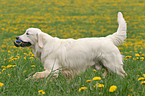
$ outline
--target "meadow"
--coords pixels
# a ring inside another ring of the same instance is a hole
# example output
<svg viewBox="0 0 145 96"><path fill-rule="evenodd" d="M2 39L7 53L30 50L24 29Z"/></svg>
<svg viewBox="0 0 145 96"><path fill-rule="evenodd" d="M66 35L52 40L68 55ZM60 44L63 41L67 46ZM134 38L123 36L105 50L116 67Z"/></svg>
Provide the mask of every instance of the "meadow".
<svg viewBox="0 0 145 96"><path fill-rule="evenodd" d="M0 0L0 96L37 96L41 95L46 96L145 96L145 30L145 0ZM42 80L24 80L28 77L32 75L36 72L39 72L44 70L42 65L40 61L35 58L31 48L18 48L14 46L13 42L16 36L18 36L24 33L26 29L32 27L36 28L40 28L43 32L47 33L54 37L65 38L74 38L97 37L106 36L115 32L116 32L118 26L117 21L117 14L120 10L123 13L127 23L128 29L127 34L128 36L126 40L122 45L118 47L124 57L124 69L128 75L127 77L123 78L111 72L106 78L101 77L104 70L97 70L93 68L88 68L85 72L75 76L72 80L68 81L61 73L59 77L51 80L49 77Z"/></svg>

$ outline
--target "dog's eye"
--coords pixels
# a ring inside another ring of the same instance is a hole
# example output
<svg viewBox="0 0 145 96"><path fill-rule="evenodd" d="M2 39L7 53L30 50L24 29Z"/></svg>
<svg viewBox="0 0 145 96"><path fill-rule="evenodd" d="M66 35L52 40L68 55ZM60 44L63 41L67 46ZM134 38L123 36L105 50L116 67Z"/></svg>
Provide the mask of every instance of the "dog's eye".
<svg viewBox="0 0 145 96"><path fill-rule="evenodd" d="M27 35L29 35L28 31L26 34Z"/></svg>

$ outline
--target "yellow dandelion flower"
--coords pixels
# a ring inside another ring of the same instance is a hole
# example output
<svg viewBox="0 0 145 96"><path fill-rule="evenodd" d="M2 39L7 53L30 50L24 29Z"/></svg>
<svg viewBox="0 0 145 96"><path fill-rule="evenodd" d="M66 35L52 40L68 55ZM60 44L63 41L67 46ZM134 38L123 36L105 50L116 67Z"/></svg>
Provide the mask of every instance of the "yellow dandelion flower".
<svg viewBox="0 0 145 96"><path fill-rule="evenodd" d="M143 74L143 75L145 79L145 74Z"/></svg>
<svg viewBox="0 0 145 96"><path fill-rule="evenodd" d="M23 58L26 60L26 57Z"/></svg>
<svg viewBox="0 0 145 96"><path fill-rule="evenodd" d="M6 66L1 66L3 68Z"/></svg>
<svg viewBox="0 0 145 96"><path fill-rule="evenodd" d="M43 94L45 94L44 90L42 93Z"/></svg>
<svg viewBox="0 0 145 96"><path fill-rule="evenodd" d="M4 84L0 82L0 86L1 88Z"/></svg>
<svg viewBox="0 0 145 96"><path fill-rule="evenodd" d="M140 57L141 60L144 60L144 57Z"/></svg>
<svg viewBox="0 0 145 96"><path fill-rule="evenodd" d="M31 65L31 67L35 67L35 65Z"/></svg>
<svg viewBox="0 0 145 96"><path fill-rule="evenodd" d="M112 85L109 90L109 92L113 92L116 91L117 87L118 86Z"/></svg>
<svg viewBox="0 0 145 96"><path fill-rule="evenodd" d="M145 85L145 81L142 81L141 84L144 85Z"/></svg>
<svg viewBox="0 0 145 96"><path fill-rule="evenodd" d="M143 80L145 79L144 77L140 77L139 79L138 77L138 81Z"/></svg>
<svg viewBox="0 0 145 96"><path fill-rule="evenodd" d="M22 71L25 73L26 71L27 70Z"/></svg>
<svg viewBox="0 0 145 96"><path fill-rule="evenodd" d="M87 80L86 82L91 82L91 80Z"/></svg>
<svg viewBox="0 0 145 96"><path fill-rule="evenodd" d="M126 56L126 58L131 58L133 56Z"/></svg>
<svg viewBox="0 0 145 96"><path fill-rule="evenodd" d="M33 59L35 57L31 57L28 59Z"/></svg>
<svg viewBox="0 0 145 96"><path fill-rule="evenodd" d="M46 94L45 93L43 90L39 90L38 93L42 94Z"/></svg>
<svg viewBox="0 0 145 96"><path fill-rule="evenodd" d="M95 71L97 70L93 69L94 72L97 72Z"/></svg>
<svg viewBox="0 0 145 96"><path fill-rule="evenodd" d="M5 67L2 71L2 72L6 70Z"/></svg>
<svg viewBox="0 0 145 96"><path fill-rule="evenodd" d="M16 67L16 65L12 65L12 67Z"/></svg>
<svg viewBox="0 0 145 96"><path fill-rule="evenodd" d="M86 90L88 88L86 87L81 87L80 89L79 87L79 92L82 90Z"/></svg>
<svg viewBox="0 0 145 96"><path fill-rule="evenodd" d="M93 80L101 80L101 77L94 77Z"/></svg>
<svg viewBox="0 0 145 96"><path fill-rule="evenodd" d="M104 87L104 84L98 84L97 88L98 87Z"/></svg>
<svg viewBox="0 0 145 96"><path fill-rule="evenodd" d="M7 74L10 76L12 74Z"/></svg>
<svg viewBox="0 0 145 96"><path fill-rule="evenodd" d="M141 56L139 54L135 54L135 56Z"/></svg>
<svg viewBox="0 0 145 96"><path fill-rule="evenodd" d="M99 84L98 82L95 86L94 84L94 88L97 87L104 87L104 84Z"/></svg>
<svg viewBox="0 0 145 96"><path fill-rule="evenodd" d="M14 65L7 65L6 68L9 68L13 66Z"/></svg>
<svg viewBox="0 0 145 96"><path fill-rule="evenodd" d="M131 93L133 90L134 89L130 89Z"/></svg>

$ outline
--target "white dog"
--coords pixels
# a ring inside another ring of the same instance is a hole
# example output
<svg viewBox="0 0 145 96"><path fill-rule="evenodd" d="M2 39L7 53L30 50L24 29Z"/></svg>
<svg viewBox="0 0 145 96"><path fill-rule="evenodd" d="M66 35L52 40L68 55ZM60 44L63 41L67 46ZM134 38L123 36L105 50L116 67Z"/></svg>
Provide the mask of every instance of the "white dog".
<svg viewBox="0 0 145 96"><path fill-rule="evenodd" d="M97 37L91 38L71 39L61 39L54 37L42 32L40 29L35 28L31 28L27 29L25 33L22 35L17 37L16 39L21 40L23 45L23 47L32 47L34 51L35 56L41 61L44 67L45 71L41 72L36 72L33 76L33 78L37 78L35 79L47 77L51 72L56 72L53 74L57 77L60 70L57 69L63 69L62 72L73 76L74 74L79 73L83 71L90 66L95 65L97 69L103 68L107 69L106 70L102 76L106 76L107 72L113 72L124 77L126 75L127 75L123 69L122 54L121 56L119 49L115 46L117 46L123 43L127 36L126 37L127 26L126 21L125 21L121 12L118 12L118 22L119 26L117 32L113 34L106 37L102 37L98 38Z"/></svg>

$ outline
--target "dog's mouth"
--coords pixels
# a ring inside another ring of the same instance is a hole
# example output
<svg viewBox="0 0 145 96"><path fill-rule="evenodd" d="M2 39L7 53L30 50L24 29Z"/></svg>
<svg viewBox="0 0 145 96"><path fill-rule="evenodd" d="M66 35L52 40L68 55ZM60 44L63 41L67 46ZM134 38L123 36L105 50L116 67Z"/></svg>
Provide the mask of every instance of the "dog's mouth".
<svg viewBox="0 0 145 96"><path fill-rule="evenodd" d="M30 47L32 44L29 42L25 42L21 40L22 44L21 48L22 47Z"/></svg>
<svg viewBox="0 0 145 96"><path fill-rule="evenodd" d="M21 45L20 43L19 46L24 47L31 47L32 44L30 42L26 42L19 39L16 39L21 41Z"/></svg>

